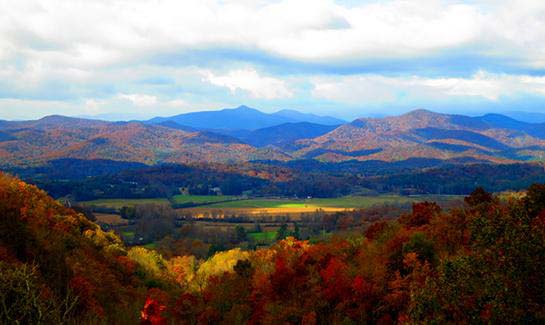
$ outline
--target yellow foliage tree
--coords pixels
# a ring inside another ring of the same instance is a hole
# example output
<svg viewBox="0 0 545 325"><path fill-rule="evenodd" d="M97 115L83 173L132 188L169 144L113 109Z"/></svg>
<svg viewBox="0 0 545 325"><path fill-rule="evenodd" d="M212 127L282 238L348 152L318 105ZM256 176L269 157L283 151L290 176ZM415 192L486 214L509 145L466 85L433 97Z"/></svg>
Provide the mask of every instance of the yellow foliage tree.
<svg viewBox="0 0 545 325"><path fill-rule="evenodd" d="M195 256L178 256L168 260L166 266L169 274L178 284L184 288L189 287L195 277L198 265Z"/></svg>
<svg viewBox="0 0 545 325"><path fill-rule="evenodd" d="M242 251L239 247L228 251L215 253L215 255L200 265L197 271L196 278L199 286L202 286L206 284L208 278L214 276L221 275L226 272L230 273L239 260L245 260L249 258L250 254L246 251Z"/></svg>
<svg viewBox="0 0 545 325"><path fill-rule="evenodd" d="M149 250L143 247L135 247L130 249L127 256L138 264L142 268L146 275L159 278L166 276L166 262L160 254L153 250Z"/></svg>

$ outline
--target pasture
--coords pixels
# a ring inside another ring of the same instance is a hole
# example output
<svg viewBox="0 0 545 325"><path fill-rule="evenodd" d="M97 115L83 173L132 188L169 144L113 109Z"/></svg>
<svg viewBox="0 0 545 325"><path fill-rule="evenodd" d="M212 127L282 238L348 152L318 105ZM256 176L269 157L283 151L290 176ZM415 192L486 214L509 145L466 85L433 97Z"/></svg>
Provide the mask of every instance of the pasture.
<svg viewBox="0 0 545 325"><path fill-rule="evenodd" d="M83 201L78 203L84 206L94 206L98 207L116 209L120 209L123 207L133 207L137 205L150 204L171 204L168 200L164 198L144 198L142 199L104 199L88 201Z"/></svg>
<svg viewBox="0 0 545 325"><path fill-rule="evenodd" d="M366 208L372 206L384 204L401 204L409 202L414 202L423 200L430 197L418 196L408 196L384 195L382 196L348 196L336 198L322 198L300 199L269 199L265 198L242 200L212 204L208 206L211 208L255 208L298 209L302 208L319 209L332 208L351 209Z"/></svg>
<svg viewBox="0 0 545 325"><path fill-rule="evenodd" d="M202 207L198 207L179 209L182 214L185 212L196 217L204 218L208 217L213 218L221 218L227 216L242 216L289 215L295 217L310 213L314 213L318 211L328 213L332 213L346 210L361 209L384 205L403 205L421 201L435 201L439 203L460 199L460 196L410 196L388 195L382 195L378 196L348 196L336 198L287 199L279 198L261 198L240 200L210 204Z"/></svg>
<svg viewBox="0 0 545 325"><path fill-rule="evenodd" d="M114 226L123 226L128 224L128 220L127 219L123 219L120 215L115 214L95 213L94 213L97 222L100 223L109 225Z"/></svg>
<svg viewBox="0 0 545 325"><path fill-rule="evenodd" d="M172 197L175 204L208 204L216 202L231 201L240 199L241 197L224 195L225 196L203 195L176 195Z"/></svg>

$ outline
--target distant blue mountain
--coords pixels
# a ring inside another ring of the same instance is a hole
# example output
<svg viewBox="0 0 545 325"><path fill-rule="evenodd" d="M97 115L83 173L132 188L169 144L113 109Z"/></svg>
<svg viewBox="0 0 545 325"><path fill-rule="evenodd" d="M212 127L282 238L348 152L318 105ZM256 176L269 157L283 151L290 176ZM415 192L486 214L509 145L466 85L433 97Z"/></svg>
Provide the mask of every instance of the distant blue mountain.
<svg viewBox="0 0 545 325"><path fill-rule="evenodd" d="M247 143L257 147L261 147L269 145L274 145L283 148L291 148L295 146L294 142L301 139L308 139L318 137L331 131L338 126L332 125L327 125L305 122L300 122L296 123L287 123L266 128L259 129L243 135L239 138Z"/></svg>
<svg viewBox="0 0 545 325"><path fill-rule="evenodd" d="M189 127L190 126L181 125L171 120L167 120L167 121L156 123L155 124L162 126L180 130L187 132L196 132L199 131L195 128Z"/></svg>
<svg viewBox="0 0 545 325"><path fill-rule="evenodd" d="M294 110L285 109L272 114L270 115L278 116L291 119L296 120L300 122L307 122L316 124L329 125L333 125L337 126L346 123L346 121L336 118L328 116L321 116L313 114L308 113L304 113Z"/></svg>
<svg viewBox="0 0 545 325"><path fill-rule="evenodd" d="M450 121L455 124L470 128L477 130L484 130L492 128L499 129L506 129L515 131L524 132L530 135L541 139L545 139L545 123L541 123L537 122L531 123L515 119L505 115L494 113L473 117L458 115L450 115Z"/></svg>
<svg viewBox="0 0 545 325"><path fill-rule="evenodd" d="M525 130L532 126L529 123L514 119L505 115L497 114L486 114L478 119L487 123L491 126L498 128L504 128L517 130Z"/></svg>
<svg viewBox="0 0 545 325"><path fill-rule="evenodd" d="M530 123L545 123L545 113L534 112L514 111L513 111L501 113L512 118L519 121Z"/></svg>
<svg viewBox="0 0 545 325"><path fill-rule="evenodd" d="M500 128L514 130L526 133L530 135L538 138L545 139L545 123L536 122L530 123L514 119L510 117L504 115L498 114L488 114L478 118L482 121L486 123L491 127L496 128Z"/></svg>
<svg viewBox="0 0 545 325"><path fill-rule="evenodd" d="M216 130L253 130L270 127L286 123L309 122L328 125L336 125L343 124L344 121L329 117L323 117L312 114L307 114L289 110L285 110L271 114L265 113L253 108L248 107L243 105L236 108L217 110L219 111L206 111L187 113L169 117L157 117L147 121L147 123L157 124L171 121L182 126L200 129Z"/></svg>

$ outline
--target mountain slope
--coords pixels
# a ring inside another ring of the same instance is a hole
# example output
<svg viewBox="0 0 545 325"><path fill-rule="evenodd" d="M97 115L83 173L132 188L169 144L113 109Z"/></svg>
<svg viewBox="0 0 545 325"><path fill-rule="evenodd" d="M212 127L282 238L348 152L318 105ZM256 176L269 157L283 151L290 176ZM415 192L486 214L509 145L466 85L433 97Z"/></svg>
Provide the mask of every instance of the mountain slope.
<svg viewBox="0 0 545 325"><path fill-rule="evenodd" d="M512 120L506 117L488 115L476 118L458 115L441 114L423 110L416 110L400 116L381 118L361 118L314 139L298 141L301 149L293 154L297 157L312 157L328 161L336 161L353 159L394 161L412 158L425 158L448 159L466 157L497 162L511 162L516 160L543 159L545 155L545 140L540 136L541 124L534 125Z"/></svg>
<svg viewBox="0 0 545 325"><path fill-rule="evenodd" d="M314 123L314 124L331 125L335 126L347 123L346 121L332 117L328 116L321 116L313 114L304 113L294 110L285 109L271 114L272 116L278 116L291 119L296 121Z"/></svg>
<svg viewBox="0 0 545 325"><path fill-rule="evenodd" d="M0 314L0 323L44 324L99 323L138 323L138 310L144 304L146 288L136 273L136 264L127 258L127 253L122 242L113 232L107 233L85 217L53 200L45 192L0 172L0 290L2 294L0 298L3 310Z"/></svg>
<svg viewBox="0 0 545 325"><path fill-rule="evenodd" d="M294 142L298 140L318 137L331 131L338 126L324 125L306 122L300 122L298 123L287 123L267 128L264 128L253 131L248 134L241 137L242 140L256 147L261 147L269 145L273 145L282 148L289 149L293 146Z"/></svg>
<svg viewBox="0 0 545 325"><path fill-rule="evenodd" d="M545 123L545 114L543 113L536 112L514 111L510 111L509 112L505 112L501 113L503 114L517 120L529 123Z"/></svg>
<svg viewBox="0 0 545 325"><path fill-rule="evenodd" d="M0 143L0 156L3 165L38 164L49 160L63 158L94 159L104 159L139 162L149 164L164 162L175 162L182 163L204 161L216 162L243 161L271 158L285 160L288 156L277 151L257 149L232 137L203 131L191 132L155 125L148 125L136 122L110 122L54 117L47 117L38 121L11 122L0 130L3 139Z"/></svg>
<svg viewBox="0 0 545 325"><path fill-rule="evenodd" d="M259 118L271 115L247 108L213 112L215 122L210 122L206 130L182 124L172 120L159 121L155 124L136 122L110 122L53 116L34 121L3 122L0 126L0 157L2 165L36 165L48 160L66 158L89 159L104 159L152 164L167 162L179 163L210 162L246 162L256 160L272 160L315 159L323 161L367 160L400 161L414 158L468 161L466 159L499 163L545 159L545 125L520 122L501 115L493 114L477 117L441 114L419 109L400 116L381 118L361 118L340 126L324 125L305 122L289 122L254 130L244 129L211 129L229 123L233 128L243 122L248 128L272 122ZM203 123L210 112L202 112L199 118ZM220 124L218 112L224 118ZM225 116L237 115L232 119Z"/></svg>
<svg viewBox="0 0 545 325"><path fill-rule="evenodd" d="M181 125L201 129L257 129L294 121L292 119L280 116L274 116L246 106L240 106L233 109L225 109L217 111L208 111L188 113L170 117L157 117L146 122L151 123L159 123L167 121L172 121Z"/></svg>
<svg viewBox="0 0 545 325"><path fill-rule="evenodd" d="M270 114L242 105L236 108L213 111L207 111L187 113L169 117L156 117L146 122L152 124L163 123L169 121L174 122L180 125L194 128L212 130L216 129L221 130L254 130L278 125L286 123L308 122L312 123L328 125L339 125L346 122L335 118L318 116L313 114L307 114L292 110L284 110Z"/></svg>

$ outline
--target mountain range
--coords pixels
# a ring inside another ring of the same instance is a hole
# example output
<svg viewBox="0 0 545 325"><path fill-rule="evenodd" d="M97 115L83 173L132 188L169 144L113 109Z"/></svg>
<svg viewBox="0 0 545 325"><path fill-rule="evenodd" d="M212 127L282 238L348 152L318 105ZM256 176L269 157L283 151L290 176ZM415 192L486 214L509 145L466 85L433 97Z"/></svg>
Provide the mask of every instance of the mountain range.
<svg viewBox="0 0 545 325"><path fill-rule="evenodd" d="M203 129L236 130L252 130L274 126L285 123L307 122L326 125L340 125L347 122L333 117L303 113L293 110L283 110L269 114L243 105L236 108L213 111L206 111L187 113L169 117L157 117L147 121L144 123L155 124L169 122L173 122L188 127Z"/></svg>
<svg viewBox="0 0 545 325"><path fill-rule="evenodd" d="M424 110L417 110L399 116L380 118L361 118L348 123L330 118L290 111L284 111L268 114L243 106L239 108L184 114L168 118L156 118L148 121L114 122L58 116L50 116L34 121L0 121L0 151L1 165L34 165L58 158L105 159L153 164L168 162L181 163L204 162L241 162L270 160L285 161L307 159L332 162L359 160L401 161L413 158L475 160L499 163L540 160L545 159L545 124L522 122L503 115L489 114L478 117L442 114Z"/></svg>

